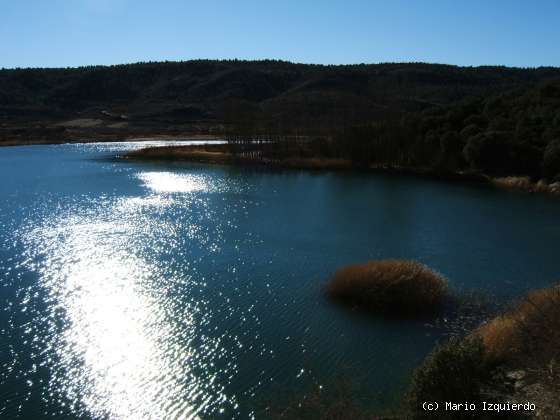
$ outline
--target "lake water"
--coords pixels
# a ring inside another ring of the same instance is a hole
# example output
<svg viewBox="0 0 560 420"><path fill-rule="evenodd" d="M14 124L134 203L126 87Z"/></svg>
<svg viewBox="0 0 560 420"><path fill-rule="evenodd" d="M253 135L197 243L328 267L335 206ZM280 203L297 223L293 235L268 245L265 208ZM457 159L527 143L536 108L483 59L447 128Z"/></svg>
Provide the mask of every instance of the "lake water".
<svg viewBox="0 0 560 420"><path fill-rule="evenodd" d="M0 418L262 418L305 395L337 386L341 378L351 378L363 403L383 410L397 404L413 369L448 331L422 322L398 322L370 318L332 304L322 295L322 287L338 266L380 258L414 258L447 275L453 290L464 293L475 289L491 302L506 302L533 288L549 285L560 278L560 199L502 191L480 186L444 183L396 176L279 171L187 164L117 162L109 157L141 145L137 143L92 144L0 148Z"/></svg>

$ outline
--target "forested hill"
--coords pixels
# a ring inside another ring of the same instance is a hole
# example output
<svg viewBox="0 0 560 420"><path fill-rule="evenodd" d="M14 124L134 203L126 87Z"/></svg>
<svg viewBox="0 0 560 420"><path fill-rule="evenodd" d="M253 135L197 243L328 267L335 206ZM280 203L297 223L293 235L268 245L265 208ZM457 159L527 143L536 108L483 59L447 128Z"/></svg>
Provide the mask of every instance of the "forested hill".
<svg viewBox="0 0 560 420"><path fill-rule="evenodd" d="M435 106L419 112L407 113L400 118L357 124L345 130L335 145L357 164L377 164L409 168L420 167L446 172L473 171L493 176L518 175L558 182L560 178L560 78L542 81L531 87L511 89L489 95L468 97L444 106Z"/></svg>
<svg viewBox="0 0 560 420"><path fill-rule="evenodd" d="M415 63L331 66L296 64L280 61L220 61L199 60L182 62L143 63L105 67L99 66L64 69L0 69L0 138L50 135L69 138L83 133L135 132L180 131L219 132L227 121L242 119L249 115L266 122L271 130L318 134L328 134L334 130L361 121L379 121L406 113L415 112L456 102L467 97L478 97L515 88L531 87L544 80L560 76L560 68L523 69L500 67L460 67L445 65Z"/></svg>
<svg viewBox="0 0 560 420"><path fill-rule="evenodd" d="M0 143L53 142L86 139L120 139L138 135L202 134L233 135L243 140L273 135L283 138L305 135L319 139L293 148L282 147L283 152L351 159L357 165L377 164L404 167L424 167L452 171L472 169L491 174L521 174L556 179L560 169L560 68L463 67L417 63L329 66L297 64L280 61L220 61L198 60L185 62L143 63L105 67L100 66L66 69L22 69L0 70Z"/></svg>

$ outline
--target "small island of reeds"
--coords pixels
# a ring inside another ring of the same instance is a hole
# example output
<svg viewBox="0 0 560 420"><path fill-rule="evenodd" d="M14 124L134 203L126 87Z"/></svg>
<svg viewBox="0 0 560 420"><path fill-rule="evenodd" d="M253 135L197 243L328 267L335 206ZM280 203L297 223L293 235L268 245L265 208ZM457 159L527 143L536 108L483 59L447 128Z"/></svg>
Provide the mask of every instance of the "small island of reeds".
<svg viewBox="0 0 560 420"><path fill-rule="evenodd" d="M415 261L403 260L380 260L365 263L346 266L337 271L325 289L328 296L337 301L364 309L371 312L387 315L407 317L437 313L441 308L448 294L447 282L442 275Z"/></svg>

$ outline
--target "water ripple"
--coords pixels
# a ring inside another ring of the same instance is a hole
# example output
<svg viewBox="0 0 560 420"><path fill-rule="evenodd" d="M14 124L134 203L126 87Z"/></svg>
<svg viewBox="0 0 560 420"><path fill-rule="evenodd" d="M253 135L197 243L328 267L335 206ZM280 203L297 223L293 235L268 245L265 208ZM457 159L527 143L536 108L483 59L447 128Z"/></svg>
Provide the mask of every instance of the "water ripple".
<svg viewBox="0 0 560 420"><path fill-rule="evenodd" d="M199 285L186 270L169 271L158 257L185 239L177 236L181 223L172 223L164 217L160 219L148 216L145 212L163 212L174 199L164 196L152 195L145 197L121 198L102 202L93 209L70 208L65 214L55 214L41 226L30 229L24 236L27 248L34 258L42 256L37 266L30 267L39 274L41 287L46 292L47 314L43 313L32 327L31 336L45 337L45 329L49 332L45 349L55 355L49 357L48 367L52 372L47 397L67 400L76 412L98 418L194 418L236 406L235 397L226 394L223 380L236 372L236 365L222 363L217 367L218 361L230 355L221 351L221 338L204 333L211 316L202 300L188 299L188 293ZM203 191L207 187L197 179L174 177L159 173L145 173L140 176L155 193ZM187 238L209 243L204 227L199 220L186 227ZM194 197L183 197L192 206ZM178 288L182 294L178 299Z"/></svg>

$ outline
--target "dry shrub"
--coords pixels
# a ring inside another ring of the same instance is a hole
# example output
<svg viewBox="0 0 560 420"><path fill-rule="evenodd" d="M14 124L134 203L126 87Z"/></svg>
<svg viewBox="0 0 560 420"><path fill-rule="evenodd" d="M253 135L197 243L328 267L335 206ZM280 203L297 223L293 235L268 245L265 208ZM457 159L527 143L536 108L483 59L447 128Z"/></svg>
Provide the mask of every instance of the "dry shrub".
<svg viewBox="0 0 560 420"><path fill-rule="evenodd" d="M443 276L416 262L405 260L383 260L347 266L337 271L326 287L327 294L332 298L368 309L375 312L398 315L426 314L440 309L447 294L447 283Z"/></svg>
<svg viewBox="0 0 560 420"><path fill-rule="evenodd" d="M497 362L511 362L516 363L521 362L533 364L550 364L560 352L560 285L552 287L531 292L526 298L515 305L511 310L480 327L475 333L481 337L485 347L488 358Z"/></svg>
<svg viewBox="0 0 560 420"><path fill-rule="evenodd" d="M486 324L479 328L478 333L482 339L488 359L494 361L501 361L510 351L512 343L519 340L515 319L509 316L498 316Z"/></svg>
<svg viewBox="0 0 560 420"><path fill-rule="evenodd" d="M560 285L549 288L538 290L529 294L527 298L517 304L509 311L479 328L474 334L481 338L484 346L485 360L495 366L504 366L508 369L515 369L525 375L520 385L515 388L514 397L520 400L528 400L535 401L541 412L560 413L560 401L557 397L560 393ZM542 414L541 418L557 418L557 416L549 416Z"/></svg>

